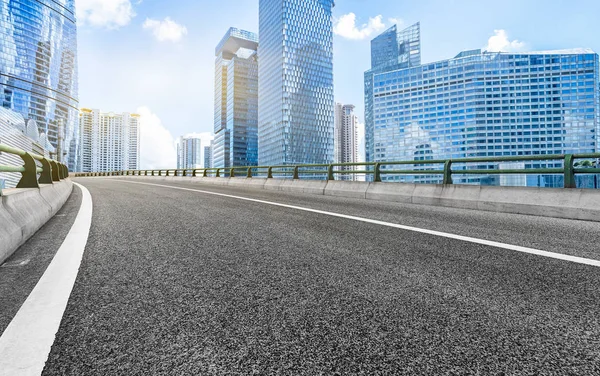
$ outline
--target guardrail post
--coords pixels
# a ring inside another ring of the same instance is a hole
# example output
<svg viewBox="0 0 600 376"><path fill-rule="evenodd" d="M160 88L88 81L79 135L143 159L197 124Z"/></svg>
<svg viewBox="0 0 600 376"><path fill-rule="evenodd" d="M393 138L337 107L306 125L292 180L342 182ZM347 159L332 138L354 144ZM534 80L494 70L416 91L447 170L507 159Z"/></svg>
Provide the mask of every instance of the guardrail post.
<svg viewBox="0 0 600 376"><path fill-rule="evenodd" d="M334 171L334 167L331 163L328 167L328 180L335 180Z"/></svg>
<svg viewBox="0 0 600 376"><path fill-rule="evenodd" d="M299 168L300 167L296 166L294 168L293 174L293 178L294 180L298 180L299 178Z"/></svg>
<svg viewBox="0 0 600 376"><path fill-rule="evenodd" d="M187 177L188 176L187 171L185 168L183 171L183 177Z"/></svg>
<svg viewBox="0 0 600 376"><path fill-rule="evenodd" d="M204 169L203 173L203 177L208 177L208 173L207 169Z"/></svg>
<svg viewBox="0 0 600 376"><path fill-rule="evenodd" d="M30 153L26 153L20 157L23 159L24 163L25 172L22 173L22 176L16 188L39 188L37 177L37 166L34 159Z"/></svg>
<svg viewBox="0 0 600 376"><path fill-rule="evenodd" d="M53 161L50 161L50 163L52 167L52 180L55 181L60 181L58 166L57 162Z"/></svg>
<svg viewBox="0 0 600 376"><path fill-rule="evenodd" d="M451 167L452 167L452 160L448 160L445 162L444 169L443 184L448 185L449 185L453 184L452 175L452 171Z"/></svg>
<svg viewBox="0 0 600 376"><path fill-rule="evenodd" d="M574 157L571 153L565 156L564 165L564 188L577 188L576 184L574 164Z"/></svg>
<svg viewBox="0 0 600 376"><path fill-rule="evenodd" d="M252 178L252 169L250 166L247 170L247 178Z"/></svg>
<svg viewBox="0 0 600 376"><path fill-rule="evenodd" d="M217 178L221 177L220 176L220 170L221 169L217 168L216 175Z"/></svg>
<svg viewBox="0 0 600 376"><path fill-rule="evenodd" d="M232 168L230 170L230 176L231 178L235 177L235 170L236 169Z"/></svg>
<svg viewBox="0 0 600 376"><path fill-rule="evenodd" d="M40 176L39 180L39 184L53 184L52 177L52 167L49 160L45 158L41 160L43 171Z"/></svg>
<svg viewBox="0 0 600 376"><path fill-rule="evenodd" d="M273 177L273 173L272 171L273 167L268 167L267 177L268 179L272 179Z"/></svg>
<svg viewBox="0 0 600 376"><path fill-rule="evenodd" d="M196 177L197 173L197 171L195 168L192 172L192 177Z"/></svg>
<svg viewBox="0 0 600 376"><path fill-rule="evenodd" d="M375 163L374 168L374 182L381 182L381 169L380 171L381 164L379 163Z"/></svg>

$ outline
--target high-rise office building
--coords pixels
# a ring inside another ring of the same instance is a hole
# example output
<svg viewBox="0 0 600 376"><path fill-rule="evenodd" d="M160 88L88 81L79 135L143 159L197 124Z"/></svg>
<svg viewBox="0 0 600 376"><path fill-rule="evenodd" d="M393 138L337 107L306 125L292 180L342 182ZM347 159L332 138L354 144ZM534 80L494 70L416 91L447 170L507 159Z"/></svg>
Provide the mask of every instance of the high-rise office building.
<svg viewBox="0 0 600 376"><path fill-rule="evenodd" d="M371 157L375 161L419 160L475 157L536 156L554 154L591 153L600 151L598 136L600 132L599 59L597 54L587 49L517 53L488 52L479 50L465 51L451 59L399 69L386 70L373 74L372 98L367 98L373 105L371 137L373 147ZM564 184L562 175L516 176L478 175L457 175L456 182L478 184L560 187ZM562 168L562 161L524 161L517 163L487 163L469 166L454 166L465 169ZM441 182L438 175L413 177L384 175L384 180L428 182ZM589 186L590 180L584 176L577 179L580 186Z"/></svg>
<svg viewBox="0 0 600 376"><path fill-rule="evenodd" d="M202 140L197 137L187 137L181 136L178 141L177 146L177 169L194 169L202 167Z"/></svg>
<svg viewBox="0 0 600 376"><path fill-rule="evenodd" d="M351 105L344 105L338 102L335 107L335 139L334 143L335 147L335 163L359 163L359 151L358 128L360 126L358 118L354 113L355 106ZM340 180L357 180L355 174L345 174L340 176ZM344 166L337 169L340 171L350 171L358 169L353 166Z"/></svg>
<svg viewBox="0 0 600 376"><path fill-rule="evenodd" d="M66 164L72 170L76 170L78 153L78 125L77 40L77 33L74 1L0 0L0 13L2 20L0 31L0 89L2 107L12 110L22 115L26 121L33 120L37 123L39 133L45 134L57 153L54 157Z"/></svg>
<svg viewBox="0 0 600 376"><path fill-rule="evenodd" d="M375 161L374 154L374 142L373 137L374 131L373 94L374 83L373 79L375 75L400 69L419 66L421 62L420 23L416 23L402 31L398 31L395 25L371 41L371 69L366 72L364 76L365 92L365 154L367 163Z"/></svg>
<svg viewBox="0 0 600 376"><path fill-rule="evenodd" d="M247 166L256 165L258 161L258 63L257 58L258 36L252 32L230 28L216 48L214 128L215 135L214 150L214 167Z"/></svg>
<svg viewBox="0 0 600 376"><path fill-rule="evenodd" d="M213 147L214 141L211 141L211 142L210 146L205 146L204 149L204 168L213 168L213 160L212 156L213 152Z"/></svg>
<svg viewBox="0 0 600 376"><path fill-rule="evenodd" d="M333 161L334 147L333 49L332 12L334 0L259 0L259 32L261 40L259 47L259 164L264 165L299 164L304 163L329 163Z"/></svg>
<svg viewBox="0 0 600 376"><path fill-rule="evenodd" d="M80 166L77 171L86 172L108 172L126 170L136 170L140 168L140 116L136 114L122 113L124 114L104 113L94 109L81 109L79 119L80 133Z"/></svg>

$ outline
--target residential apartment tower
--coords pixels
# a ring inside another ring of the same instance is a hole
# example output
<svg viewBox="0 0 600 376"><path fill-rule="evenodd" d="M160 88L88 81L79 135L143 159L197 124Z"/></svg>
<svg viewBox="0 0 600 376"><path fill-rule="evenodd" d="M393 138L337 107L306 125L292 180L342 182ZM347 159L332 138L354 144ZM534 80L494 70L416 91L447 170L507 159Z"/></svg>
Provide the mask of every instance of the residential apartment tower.
<svg viewBox="0 0 600 376"><path fill-rule="evenodd" d="M122 113L124 114L104 113L94 109L81 109L79 119L80 133L80 166L77 171L84 172L107 172L127 170L138 170L140 166L140 116L136 114Z"/></svg>

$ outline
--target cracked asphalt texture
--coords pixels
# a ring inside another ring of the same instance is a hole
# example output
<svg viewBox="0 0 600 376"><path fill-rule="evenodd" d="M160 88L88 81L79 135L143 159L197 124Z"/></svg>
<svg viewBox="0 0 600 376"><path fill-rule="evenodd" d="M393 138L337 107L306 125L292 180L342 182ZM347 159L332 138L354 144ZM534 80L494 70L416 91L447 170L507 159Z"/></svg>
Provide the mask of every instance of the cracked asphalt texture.
<svg viewBox="0 0 600 376"><path fill-rule="evenodd" d="M75 179L89 189L94 201L93 224L81 268L44 372L48 375L344 375L348 374L381 375L589 375L600 374L600 269L593 267L340 218L193 192L125 183L113 179ZM588 257L599 259L600 225L590 223L306 195L234 189L185 183L160 183L228 193L394 222Z"/></svg>

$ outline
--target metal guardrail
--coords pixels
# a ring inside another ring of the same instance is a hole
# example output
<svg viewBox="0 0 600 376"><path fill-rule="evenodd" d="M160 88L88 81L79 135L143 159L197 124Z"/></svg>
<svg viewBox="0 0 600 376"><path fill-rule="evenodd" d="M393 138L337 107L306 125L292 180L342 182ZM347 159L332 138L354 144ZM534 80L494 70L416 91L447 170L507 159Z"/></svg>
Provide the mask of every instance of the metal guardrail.
<svg viewBox="0 0 600 376"><path fill-rule="evenodd" d="M275 176L290 177L297 180L302 176L319 174L326 175L328 180L335 180L335 175L366 174L373 175L374 182L382 182L382 175L441 175L443 184L453 184L453 176L462 175L564 175L564 188L576 188L576 182L575 175L580 174L600 174L600 153L589 154L541 155L529 155L505 157L491 157L436 160L421 160L390 162L319 164L268 166L252 166L221 168L189 169L131 170L97 173L75 173L76 177L105 176L188 176L219 177L226 176L230 177L243 176L250 178L260 175L265 175L269 179ZM488 169L482 169L481 166L506 162L528 162L532 161L562 162L563 168ZM412 166L413 169L394 170L387 167L400 166ZM339 170L345 167L361 167L365 170ZM588 160L587 167L575 162L578 160ZM457 166L456 165L477 164L480 166ZM421 166L421 169L415 169L414 166ZM431 168L439 165L439 169ZM594 158L594 162L588 161Z"/></svg>
<svg viewBox="0 0 600 376"><path fill-rule="evenodd" d="M17 173L21 173L21 178L16 188L39 188L39 184L52 184L65 179L69 176L69 172L67 166L54 160L46 158L45 157L3 144L0 144L0 152L3 152L21 157L24 164L21 166L10 166L0 165L0 172Z"/></svg>

